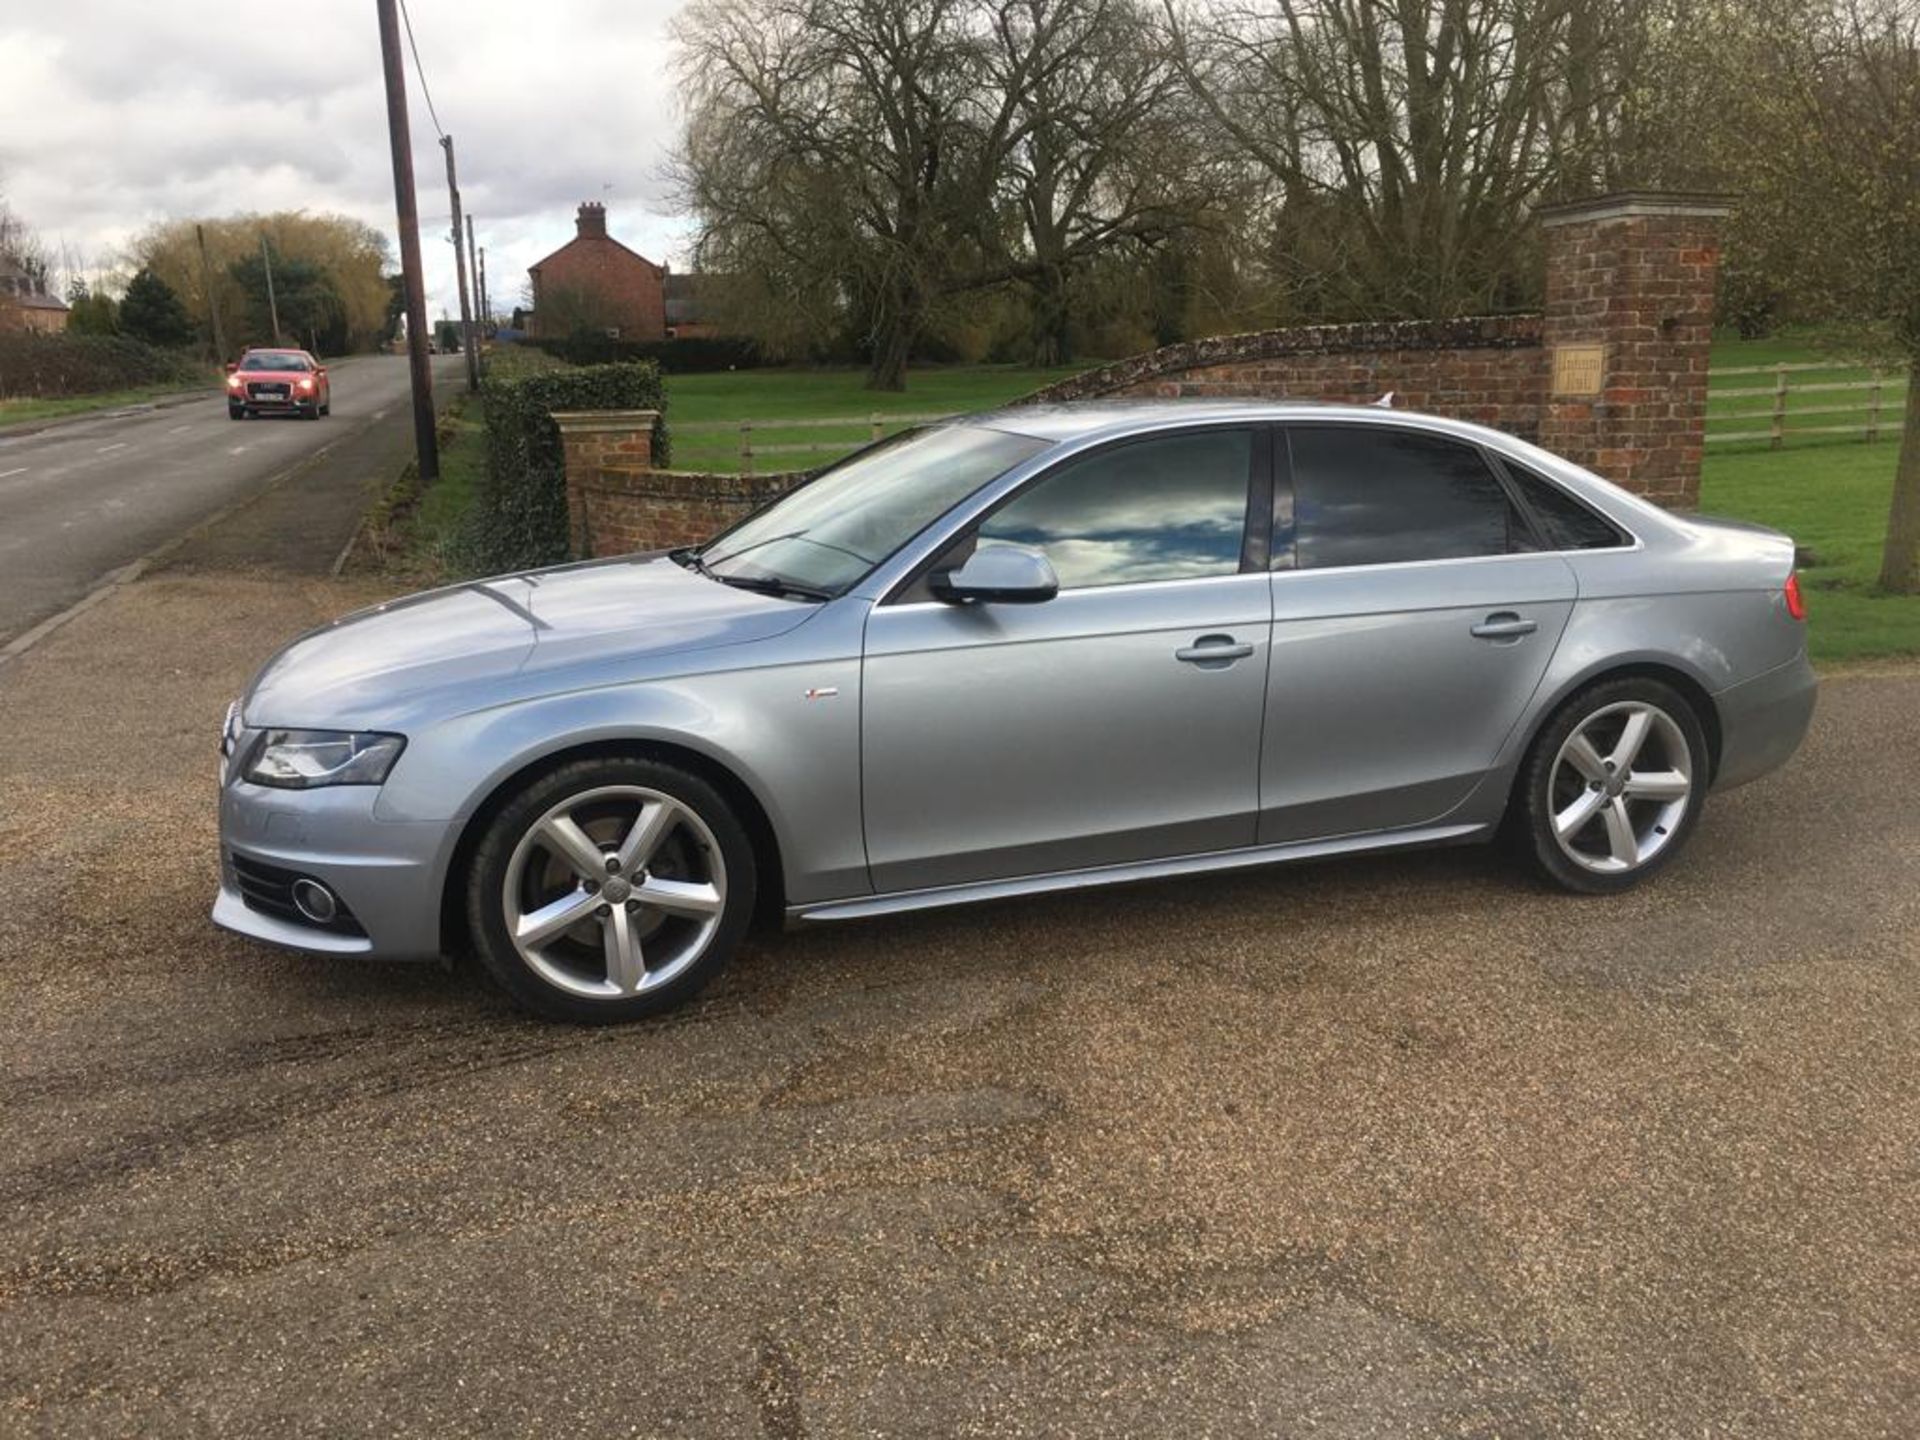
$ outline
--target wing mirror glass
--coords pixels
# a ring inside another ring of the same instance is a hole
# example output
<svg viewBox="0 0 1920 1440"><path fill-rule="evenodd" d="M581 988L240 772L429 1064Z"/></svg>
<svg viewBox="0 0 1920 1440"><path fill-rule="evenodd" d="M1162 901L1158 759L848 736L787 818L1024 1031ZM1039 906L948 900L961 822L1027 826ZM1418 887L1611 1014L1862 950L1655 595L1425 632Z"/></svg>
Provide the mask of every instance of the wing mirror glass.
<svg viewBox="0 0 1920 1440"><path fill-rule="evenodd" d="M957 570L933 575L928 583L936 596L948 602L1024 604L1045 602L1057 596L1059 584L1056 572L1043 552L1032 547L1010 544L981 545Z"/></svg>
<svg viewBox="0 0 1920 1440"><path fill-rule="evenodd" d="M225 364L224 369L227 374L231 374L236 373L239 367L237 361L230 361Z"/></svg>

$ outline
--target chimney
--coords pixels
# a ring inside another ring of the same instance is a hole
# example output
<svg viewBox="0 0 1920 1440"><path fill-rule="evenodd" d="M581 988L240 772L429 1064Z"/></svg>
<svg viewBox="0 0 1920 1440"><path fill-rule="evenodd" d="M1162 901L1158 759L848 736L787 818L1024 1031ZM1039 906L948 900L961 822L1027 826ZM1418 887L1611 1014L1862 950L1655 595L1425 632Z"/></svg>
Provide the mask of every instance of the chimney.
<svg viewBox="0 0 1920 1440"><path fill-rule="evenodd" d="M584 202L578 207L577 218L577 237L604 237L607 233L605 211L604 205L598 202Z"/></svg>

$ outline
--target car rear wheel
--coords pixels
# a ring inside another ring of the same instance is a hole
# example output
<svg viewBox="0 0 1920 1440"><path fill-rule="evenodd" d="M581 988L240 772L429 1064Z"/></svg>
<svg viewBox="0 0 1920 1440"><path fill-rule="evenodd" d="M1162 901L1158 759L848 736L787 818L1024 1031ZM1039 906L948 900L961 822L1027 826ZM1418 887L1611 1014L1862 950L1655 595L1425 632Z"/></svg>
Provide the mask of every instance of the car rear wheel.
<svg viewBox="0 0 1920 1440"><path fill-rule="evenodd" d="M595 1024L637 1019L682 1004L705 986L732 956L753 915L756 878L752 847L742 826L717 791L696 775L660 761L618 757L572 762L523 786L494 817L475 852L468 882L467 908L471 931L485 969L523 1006L552 1018Z"/></svg>
<svg viewBox="0 0 1920 1440"><path fill-rule="evenodd" d="M1598 683L1579 693L1560 709L1537 738L1524 767L1518 801L1524 805L1526 839L1534 862L1545 876L1564 888L1584 893L1616 893L1634 885L1674 860L1689 838L1703 808L1710 763L1703 727L1689 701L1671 686L1650 678L1630 677Z"/></svg>

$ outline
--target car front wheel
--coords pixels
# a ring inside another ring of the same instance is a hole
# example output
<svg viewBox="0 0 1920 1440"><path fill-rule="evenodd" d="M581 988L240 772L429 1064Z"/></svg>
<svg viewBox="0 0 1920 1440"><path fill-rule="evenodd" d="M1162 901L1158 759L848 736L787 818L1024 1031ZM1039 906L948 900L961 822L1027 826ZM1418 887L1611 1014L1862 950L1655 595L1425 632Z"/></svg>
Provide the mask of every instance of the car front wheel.
<svg viewBox="0 0 1920 1440"><path fill-rule="evenodd" d="M705 780L678 767L649 759L614 757L571 762L523 786L494 816L474 854L467 892L468 918L479 956L489 973L522 1005L548 1017L584 1023L614 1023L635 1019L684 1003L706 985L731 957L752 918L756 883L754 856L746 832L723 798Z"/></svg>
<svg viewBox="0 0 1920 1440"><path fill-rule="evenodd" d="M1538 736L1523 771L1520 800L1525 806L1526 840L1541 873L1565 888L1587 894L1624 891L1672 861L1684 846L1702 812L1711 763L1701 722L1688 700L1670 686L1651 678L1628 677L1592 685L1563 706Z"/></svg>

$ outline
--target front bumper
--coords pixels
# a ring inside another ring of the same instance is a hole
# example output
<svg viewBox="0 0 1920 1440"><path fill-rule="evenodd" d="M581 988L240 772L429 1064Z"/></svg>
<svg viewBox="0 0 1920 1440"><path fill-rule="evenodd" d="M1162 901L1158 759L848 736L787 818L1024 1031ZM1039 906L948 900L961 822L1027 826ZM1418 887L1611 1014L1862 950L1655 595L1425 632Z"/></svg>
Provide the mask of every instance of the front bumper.
<svg viewBox="0 0 1920 1440"><path fill-rule="evenodd" d="M1713 789L1727 790L1760 777L1784 764L1798 749L1808 730L1817 700L1818 678L1804 652L1789 663L1722 691L1714 697L1721 724L1721 753Z"/></svg>
<svg viewBox="0 0 1920 1440"><path fill-rule="evenodd" d="M292 792L233 780L222 785L220 804L221 883L211 919L222 927L274 945L318 953L402 960L431 959L440 953L440 896L454 836L448 823L391 823L374 817L378 786L342 786ZM258 886L244 885L235 859L318 881L337 897L353 924L331 928L312 923L285 907L263 902Z"/></svg>

